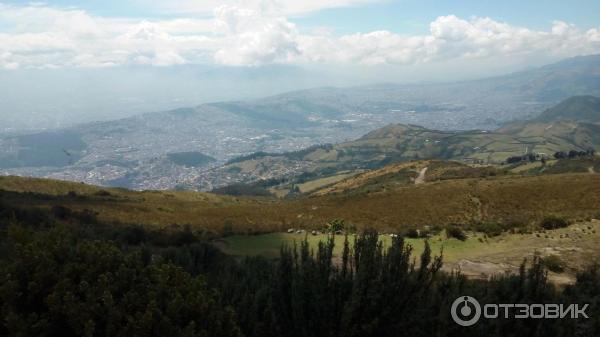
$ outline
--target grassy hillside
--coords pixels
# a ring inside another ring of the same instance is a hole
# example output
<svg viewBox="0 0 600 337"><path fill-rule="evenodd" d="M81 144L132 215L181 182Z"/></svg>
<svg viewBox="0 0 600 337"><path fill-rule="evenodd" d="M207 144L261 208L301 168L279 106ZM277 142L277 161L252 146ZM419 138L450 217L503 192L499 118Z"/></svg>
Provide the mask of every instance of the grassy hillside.
<svg viewBox="0 0 600 337"><path fill-rule="evenodd" d="M272 179L274 186L283 183L298 183L299 176L309 174L318 179L335 178L340 172L379 168L389 164L424 159L454 160L465 163L488 164L503 164L509 157L522 156L528 153L535 153L551 157L557 151L583 151L600 148L600 125L567 121L559 121L550 123L538 122L514 123L493 132L477 131L448 132L431 130L418 126L398 124L387 126L369 133L359 139L334 145L315 146L302 151L280 154L260 153L231 162L220 169L230 175L238 175L246 182Z"/></svg>
<svg viewBox="0 0 600 337"><path fill-rule="evenodd" d="M537 119L538 121L549 122L560 120L569 120L581 122L597 123L600 122L600 98L587 95L589 96L575 96L567 99L555 106L544 111Z"/></svg>
<svg viewBox="0 0 600 337"><path fill-rule="evenodd" d="M517 168L523 168L522 172L526 174L550 174L573 173L593 173L600 172L600 157L596 156L592 157L585 157L557 160L552 160L547 162L545 166L538 163L540 165L523 165Z"/></svg>
<svg viewBox="0 0 600 337"><path fill-rule="evenodd" d="M493 166L479 166L467 165L459 162L434 160L421 160L387 165L380 169L372 170L354 175L335 183L330 184L319 189L313 192L314 195L321 195L343 193L347 193L358 194L366 192L383 191L405 186L409 186L418 183L417 179L422 174L422 182L430 182L454 179L481 178L491 177L509 174L508 170Z"/></svg>
<svg viewBox="0 0 600 337"><path fill-rule="evenodd" d="M573 219L581 219L596 216L600 202L600 175L587 173L528 176L497 175L484 178L450 179L452 169L437 170L432 162L431 176L419 185L407 183L406 175L412 178L408 173L399 171L398 179L392 179L393 184L366 184L364 188L346 190L342 188L338 192L286 200L256 197L235 197L193 192L134 192L121 189L103 189L87 185L47 180L10 177L0 177L1 202L16 207L32 207L49 213L54 206L63 206L75 212L87 212L96 216L100 221L122 224L139 224L162 227L174 225L187 225L219 234L282 231L290 227L321 228L331 219L342 218L360 228L373 227L384 231L395 230L408 226L439 225L454 223L463 224L476 222L535 223L550 214ZM365 179L360 175L355 179Z"/></svg>

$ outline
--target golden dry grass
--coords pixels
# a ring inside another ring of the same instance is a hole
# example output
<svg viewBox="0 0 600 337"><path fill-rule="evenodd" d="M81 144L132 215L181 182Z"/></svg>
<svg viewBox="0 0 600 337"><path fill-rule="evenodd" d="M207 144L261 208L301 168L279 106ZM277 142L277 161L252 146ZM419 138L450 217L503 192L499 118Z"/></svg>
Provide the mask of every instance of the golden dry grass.
<svg viewBox="0 0 600 337"><path fill-rule="evenodd" d="M344 172L338 174L322 178L314 179L298 185L299 188L302 193L308 193L327 186L338 183L338 182L354 176L358 173L356 172Z"/></svg>
<svg viewBox="0 0 600 337"><path fill-rule="evenodd" d="M415 162L409 162L389 165L380 169L368 171L342 180L336 183L314 192L315 195L321 196L334 193L342 193L342 192L354 189L359 188L378 178L398 173L401 171L408 170L413 172L415 177L420 170L430 164L430 161L417 161Z"/></svg>
<svg viewBox="0 0 600 337"><path fill-rule="evenodd" d="M7 191L32 192L36 194L18 194L0 193L4 202L11 202L24 207L37 207L47 209L55 205L61 205L76 210L89 209L97 212L100 220L128 224L141 224L159 226L168 226L172 224L186 224L218 232L223 230L241 233L282 231L290 227L320 228L327 222L335 218L341 218L362 228L370 227L385 231L391 231L409 225L440 225L452 223L467 223L475 221L491 221L533 223L550 214L573 219L583 219L597 215L600 211L600 174L581 173L523 177L507 176L487 178L446 180L399 187L376 192L314 196L292 200L278 200L221 196L206 193L186 192L136 192L119 189L105 189L81 184L39 179L8 177L0 178L0 189ZM107 190L111 196L97 196L97 191ZM78 197L66 197L68 191L74 191Z"/></svg>

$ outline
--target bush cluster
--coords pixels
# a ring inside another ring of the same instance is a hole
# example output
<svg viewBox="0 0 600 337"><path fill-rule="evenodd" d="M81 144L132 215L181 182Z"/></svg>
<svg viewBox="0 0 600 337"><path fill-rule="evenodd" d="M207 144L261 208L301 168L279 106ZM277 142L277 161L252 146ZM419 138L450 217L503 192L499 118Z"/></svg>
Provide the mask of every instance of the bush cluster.
<svg viewBox="0 0 600 337"><path fill-rule="evenodd" d="M540 222L540 226L544 229L549 230L567 227L571 223L565 219L560 217L554 216L549 216L545 218Z"/></svg>
<svg viewBox="0 0 600 337"><path fill-rule="evenodd" d="M448 226L446 229L446 234L448 238L453 238L457 239L461 241L465 241L467 238L467 236L465 232L458 226L453 226Z"/></svg>

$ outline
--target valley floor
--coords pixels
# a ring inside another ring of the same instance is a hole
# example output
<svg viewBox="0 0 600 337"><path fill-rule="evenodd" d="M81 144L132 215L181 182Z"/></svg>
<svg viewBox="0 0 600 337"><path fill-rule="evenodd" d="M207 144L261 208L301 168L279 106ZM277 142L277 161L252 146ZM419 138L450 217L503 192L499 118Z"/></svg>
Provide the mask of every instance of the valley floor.
<svg viewBox="0 0 600 337"><path fill-rule="evenodd" d="M496 237L487 237L483 233L469 232L467 240L463 241L448 237L442 233L427 239L434 254L443 254L445 271L458 271L467 276L474 278L487 278L494 275L508 273L516 273L524 259L530 260L537 254L543 258L554 256L563 264L564 272L550 272L550 279L557 284L569 284L575 281L575 274L595 262L600 262L600 220L594 219L588 222L579 222L566 228L522 234L505 233ZM260 235L234 235L212 242L227 254L241 257L246 256L262 256L274 258L279 256L280 248L284 245L290 246L299 245L306 237L312 249L316 250L319 243L327 240L327 234L313 235L302 231L302 233L272 233ZM420 255L423 251L425 239L415 239L407 238L404 240L414 248L414 256ZM340 259L344 240L344 235L335 235L334 261ZM391 236L381 234L380 240L385 248L391 245ZM349 243L353 244L353 235L349 235Z"/></svg>

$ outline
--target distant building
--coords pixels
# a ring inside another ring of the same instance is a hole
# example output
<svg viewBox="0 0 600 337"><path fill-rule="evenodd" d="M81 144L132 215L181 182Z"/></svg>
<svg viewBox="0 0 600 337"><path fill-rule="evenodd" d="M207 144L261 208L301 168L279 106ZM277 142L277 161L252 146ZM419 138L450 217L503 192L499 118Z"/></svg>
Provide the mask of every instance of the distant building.
<svg viewBox="0 0 600 337"><path fill-rule="evenodd" d="M485 162L482 160L477 158L473 158L467 157L462 159L463 162L469 164L482 164Z"/></svg>

